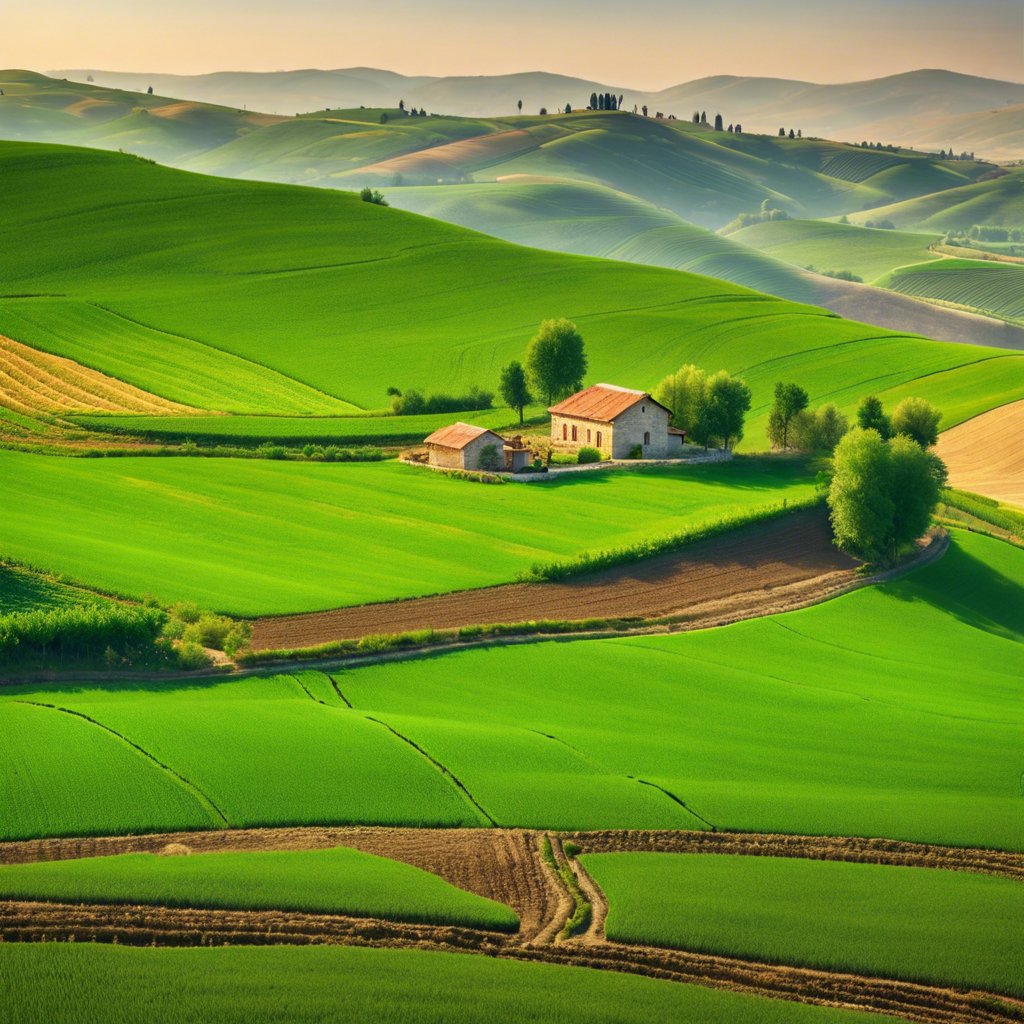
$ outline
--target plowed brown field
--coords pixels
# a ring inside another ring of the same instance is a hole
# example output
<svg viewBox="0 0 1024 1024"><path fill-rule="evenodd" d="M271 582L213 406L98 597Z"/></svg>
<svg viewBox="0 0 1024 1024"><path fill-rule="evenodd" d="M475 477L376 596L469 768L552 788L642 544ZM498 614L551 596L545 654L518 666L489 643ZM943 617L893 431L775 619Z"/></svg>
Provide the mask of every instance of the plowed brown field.
<svg viewBox="0 0 1024 1024"><path fill-rule="evenodd" d="M424 629L549 620L644 618L707 613L719 617L736 601L752 606L748 614L763 614L780 609L775 602L784 589L811 581L834 584L852 577L857 562L835 549L824 510L811 510L743 529L675 552L560 583L514 584L402 601L338 609L326 612L260 619L253 625L254 650L297 648L338 640Z"/></svg>
<svg viewBox="0 0 1024 1024"><path fill-rule="evenodd" d="M973 418L943 433L935 449L948 466L950 484L956 488L981 494L1000 501L1024 506L1024 400L997 408Z"/></svg>

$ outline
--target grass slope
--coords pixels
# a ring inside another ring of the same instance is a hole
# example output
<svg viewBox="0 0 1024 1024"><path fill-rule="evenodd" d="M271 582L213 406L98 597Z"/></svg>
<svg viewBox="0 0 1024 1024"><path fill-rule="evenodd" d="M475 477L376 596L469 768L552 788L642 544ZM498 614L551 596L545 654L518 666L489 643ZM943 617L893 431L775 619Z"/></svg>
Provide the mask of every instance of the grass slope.
<svg viewBox="0 0 1024 1024"><path fill-rule="evenodd" d="M867 220L890 219L899 229L943 232L956 230L965 231L977 224L1017 227L1024 226L1024 169L1016 169L991 179L976 182L938 193L907 200L867 212L851 215L850 220L859 224Z"/></svg>
<svg viewBox="0 0 1024 1024"><path fill-rule="evenodd" d="M702 828L702 818L726 829L887 837L1020 850L1024 826L1019 798L1018 755L1024 733L1019 716L1024 633L1017 610L1024 571L1024 551L985 537L959 533L944 559L904 579L793 613L690 634L479 649L348 670L333 677L352 709L333 703L327 681L256 677L188 685L95 683L57 689L27 685L0 696L0 710L21 699L59 704L122 734L205 793L235 825L330 822L486 824L456 788L394 731L446 766L497 824L544 828ZM114 773L94 780L91 796L58 801L45 817L40 792L20 779L40 771L31 741L1 777L13 779L12 811L0 817L11 836L117 830L103 815L103 802L150 778L147 764L138 780ZM72 716L39 711L58 723Z"/></svg>
<svg viewBox="0 0 1024 1024"><path fill-rule="evenodd" d="M165 602L187 598L208 607L245 615L306 611L508 582L537 561L624 546L719 518L726 513L810 495L814 482L803 463L757 458L690 468L575 474L538 485L481 486L394 462L347 464L287 463L261 460L132 458L81 460L0 451L7 506L0 532L0 549L11 558L137 598L152 592ZM69 502L77 510L73 522L67 522Z"/></svg>
<svg viewBox="0 0 1024 1024"><path fill-rule="evenodd" d="M448 924L510 932L518 929L518 918L508 907L457 888L436 875L404 863L342 847L325 850L209 853L192 856L167 856L143 853L0 866L0 892L3 898L65 902L116 903L221 909L263 909L370 917L435 924Z"/></svg>
<svg viewBox="0 0 1024 1024"><path fill-rule="evenodd" d="M940 236L878 229L867 229L841 224L816 221L776 220L750 226L730 234L729 240L741 243L775 258L800 267L814 267L820 271L850 271L869 284L895 268L929 259L928 245L939 240Z"/></svg>
<svg viewBox="0 0 1024 1024"><path fill-rule="evenodd" d="M892 1024L892 1018L792 1003L610 972L437 952L325 947L288 948L136 949L102 945L46 943L0 945L0 977L8 1012L22 1024L62 1024L110 1021L112 991L124 1021L145 1019L153 1024L186 1024L200 1019L232 1024L269 1024L280 1021L283 1005L292 1024L320 1024L325 1021L397 1024L414 1019L421 1024L513 1024L527 1019L536 1024L558 1024L577 1017L599 1024L648 1024L653 1020L672 1020L684 1024L728 1024L741 1019L752 1024L855 1024L869 1021Z"/></svg>
<svg viewBox="0 0 1024 1024"><path fill-rule="evenodd" d="M90 429L140 436L156 440L191 440L204 443L229 443L242 441L246 443L279 442L290 445L309 443L360 446L378 444L410 445L419 443L434 430L450 424L459 416L477 425L514 433L518 428L517 412L504 407L468 412L399 416L300 417L241 415L187 416L151 416L127 415L74 416L73 421ZM525 409L526 417L546 415L539 405Z"/></svg>
<svg viewBox="0 0 1024 1024"><path fill-rule="evenodd" d="M945 259L941 261L902 267L882 279L884 286L911 296L951 303L1013 322L1024 324L1024 266L962 259Z"/></svg>
<svg viewBox="0 0 1024 1024"><path fill-rule="evenodd" d="M153 393L213 410L329 415L383 404L387 386L463 389L474 383L493 387L501 364L518 357L542 318L563 314L576 320L586 337L592 378L648 387L681 363L694 361L745 373L754 388L757 414L748 431L760 441L772 385L783 374L802 380L814 399L830 397L852 405L865 389L900 383L992 355L993 350L930 343L848 321L709 278L525 249L335 193L191 176L114 154L8 143L0 146L5 185L0 260L6 298L0 297L0 333L123 378ZM126 250L122 223L130 210L133 244ZM987 396L977 395L978 413L990 406Z"/></svg>
<svg viewBox="0 0 1024 1024"><path fill-rule="evenodd" d="M41 834L115 833L193 827L371 823L434 826L473 826L488 824L455 786L410 746L362 715L317 701L293 676L279 676L233 684L169 686L165 683L118 686L82 685L73 692L40 694L37 687L2 701L3 714L26 720L32 730L2 753L7 762L4 778L13 782L0 793L6 804L0 824L2 838L24 838ZM73 750L80 772L71 774L66 750L60 747L81 734L87 742ZM52 704L72 712L27 707L21 700Z"/></svg>
<svg viewBox="0 0 1024 1024"><path fill-rule="evenodd" d="M1023 833L1015 755L1024 736L1019 719L1022 627L1015 610L1024 573L1024 552L994 540L963 533L941 561L900 581L855 593L807 610L686 635L558 644L458 653L395 665L349 670L339 682L348 699L437 750L473 793L488 793L485 806L518 815L534 786L540 794L528 823L567 828L582 815L568 808L556 821L546 791L556 777L550 766L535 780L524 745L530 736L549 736L552 747L589 763L591 774L632 776L662 786L718 827L741 830L890 836L916 840L1020 848ZM565 772L565 794L574 791Z"/></svg>
<svg viewBox="0 0 1024 1024"><path fill-rule="evenodd" d="M609 898L606 934L613 941L673 947L738 957L1020 995L1024 992L1017 953L1024 938L1024 887L1014 880L934 869L761 857L645 853L586 855L581 861Z"/></svg>
<svg viewBox="0 0 1024 1024"><path fill-rule="evenodd" d="M7 565L0 563L0 614L101 603L105 600L95 593L31 571L16 565Z"/></svg>

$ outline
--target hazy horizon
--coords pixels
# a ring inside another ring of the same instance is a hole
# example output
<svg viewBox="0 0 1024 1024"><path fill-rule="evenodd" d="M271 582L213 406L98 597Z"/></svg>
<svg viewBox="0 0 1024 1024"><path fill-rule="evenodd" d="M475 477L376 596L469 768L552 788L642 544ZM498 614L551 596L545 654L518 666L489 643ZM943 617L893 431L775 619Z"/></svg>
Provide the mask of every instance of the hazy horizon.
<svg viewBox="0 0 1024 1024"><path fill-rule="evenodd" d="M374 67L412 76L442 77L527 73L538 70L649 91L713 75L761 76L831 83L856 81L931 68L1018 82L1024 80L1024 6L1016 0L982 0L968 8L952 0L864 0L854 8L837 0L779 0L768 12L759 0L722 0L714 7L667 0L635 0L627 14L608 0L565 0L552 13L544 0L522 0L514 6L472 0L385 0L374 7L327 0L293 0L285 13L275 0L182 0L171 9L152 0L97 0L87 7L69 7L65 0L38 0L31 6L6 14L0 65L38 70L75 69L172 74Z"/></svg>

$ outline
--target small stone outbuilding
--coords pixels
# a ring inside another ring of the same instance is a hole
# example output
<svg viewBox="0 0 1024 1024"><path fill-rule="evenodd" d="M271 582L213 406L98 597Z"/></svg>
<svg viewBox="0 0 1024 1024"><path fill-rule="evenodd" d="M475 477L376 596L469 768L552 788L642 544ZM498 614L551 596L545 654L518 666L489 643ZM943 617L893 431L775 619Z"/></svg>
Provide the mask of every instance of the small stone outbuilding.
<svg viewBox="0 0 1024 1024"><path fill-rule="evenodd" d="M626 459L639 448L641 458L650 459L682 457L685 433L671 426L672 412L645 392L602 383L591 386L549 408L551 416L551 437L553 449L561 451L577 451L582 447L594 447L605 458Z"/></svg>
<svg viewBox="0 0 1024 1024"><path fill-rule="evenodd" d="M429 465L441 468L475 471L493 470L514 472L522 469L529 463L530 453L525 447L507 442L502 436L490 429L458 422L434 432L424 440L424 444L427 449ZM481 458L493 447L496 463L481 464Z"/></svg>

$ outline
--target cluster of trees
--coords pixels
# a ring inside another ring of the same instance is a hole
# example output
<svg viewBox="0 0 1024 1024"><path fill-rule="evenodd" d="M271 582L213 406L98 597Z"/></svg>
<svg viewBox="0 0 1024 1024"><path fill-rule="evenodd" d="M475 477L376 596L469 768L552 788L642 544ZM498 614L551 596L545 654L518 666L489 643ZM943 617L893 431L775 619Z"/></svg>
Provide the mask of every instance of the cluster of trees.
<svg viewBox="0 0 1024 1024"><path fill-rule="evenodd" d="M846 269L842 270L817 270L812 263L805 268L810 271L831 278L844 281L859 283L863 283L863 278Z"/></svg>
<svg viewBox="0 0 1024 1024"><path fill-rule="evenodd" d="M741 213L732 221L721 229L720 233L726 235L752 225L768 221L785 220L791 219L789 213L776 205L775 201L770 199L764 199L758 212L746 213Z"/></svg>
<svg viewBox="0 0 1024 1024"><path fill-rule="evenodd" d="M797 139L802 138L802 129L793 130L792 128L788 130L788 139ZM784 128L780 128L778 134L781 139L787 137L787 130Z"/></svg>
<svg viewBox="0 0 1024 1024"><path fill-rule="evenodd" d="M482 410L492 408L494 395L474 385L466 395L453 395L442 393L425 396L419 390L411 389L404 392L395 387L389 387L386 392L391 399L391 413L397 416Z"/></svg>
<svg viewBox="0 0 1024 1024"><path fill-rule="evenodd" d="M873 220L868 220L864 222L863 227L887 230L895 230L896 226L890 219L882 219L877 221Z"/></svg>
<svg viewBox="0 0 1024 1024"><path fill-rule="evenodd" d="M1002 242L1024 242L1024 228L1010 228L993 225L974 225L967 231L966 238L977 241Z"/></svg>
<svg viewBox="0 0 1024 1024"><path fill-rule="evenodd" d="M730 133L742 134L742 124L729 124L727 128L724 125L724 120L720 113L715 115L714 122L714 130L719 131L726 131ZM694 111L692 118L692 123L699 125L708 126L707 111Z"/></svg>
<svg viewBox="0 0 1024 1024"><path fill-rule="evenodd" d="M364 187L359 194L362 201L382 206L390 206L386 199L380 191L368 187Z"/></svg>
<svg viewBox="0 0 1024 1024"><path fill-rule="evenodd" d="M414 107L407 111L405 106L404 99L400 99L398 106L399 111L406 112L409 116L416 117L425 117L429 116L425 108L418 109Z"/></svg>
<svg viewBox="0 0 1024 1024"><path fill-rule="evenodd" d="M887 440L875 429L858 427L847 433L837 446L833 461L833 474L827 497L835 540L838 547L872 564L892 565L904 549L915 542L928 527L946 482L946 469L940 458L905 433L899 433Z"/></svg>
<svg viewBox="0 0 1024 1024"><path fill-rule="evenodd" d="M937 442L942 412L925 400L918 398L907 398L898 403L890 416L885 413L882 402L874 395L864 398L857 409L857 423L862 429L873 430L885 441L900 435L908 437L924 448L929 448Z"/></svg>
<svg viewBox="0 0 1024 1024"><path fill-rule="evenodd" d="M835 405L828 403L814 410L809 409L809 397L805 389L792 382L776 382L773 403L770 413L767 433L770 441L775 448L830 455L849 428L848 420Z"/></svg>
<svg viewBox="0 0 1024 1024"><path fill-rule="evenodd" d="M959 154L954 153L952 146L948 153L944 150L940 150L939 155L940 159L955 161L975 161L975 151L968 152L964 151Z"/></svg>
<svg viewBox="0 0 1024 1024"><path fill-rule="evenodd" d="M599 94L594 91L591 95L588 110L617 110L622 108L623 101L624 97L622 95L616 96L609 93Z"/></svg>
<svg viewBox="0 0 1024 1024"><path fill-rule="evenodd" d="M865 149L883 150L891 152L898 152L900 147L890 144L883 144L879 142L872 143L865 140L860 143L860 148Z"/></svg>
<svg viewBox="0 0 1024 1024"><path fill-rule="evenodd" d="M515 360L501 369L499 392L506 405L517 410L521 424L525 407L540 397L549 405L581 389L588 365L584 342L575 324L566 318L544 320L526 349L525 364Z"/></svg>
<svg viewBox="0 0 1024 1024"><path fill-rule="evenodd" d="M687 432L687 440L709 447L713 444L727 449L743 438L744 421L751 404L751 390L744 381L722 371L709 376L703 369L691 364L681 367L676 373L666 376L657 386L652 394L655 399L672 411L672 425Z"/></svg>

